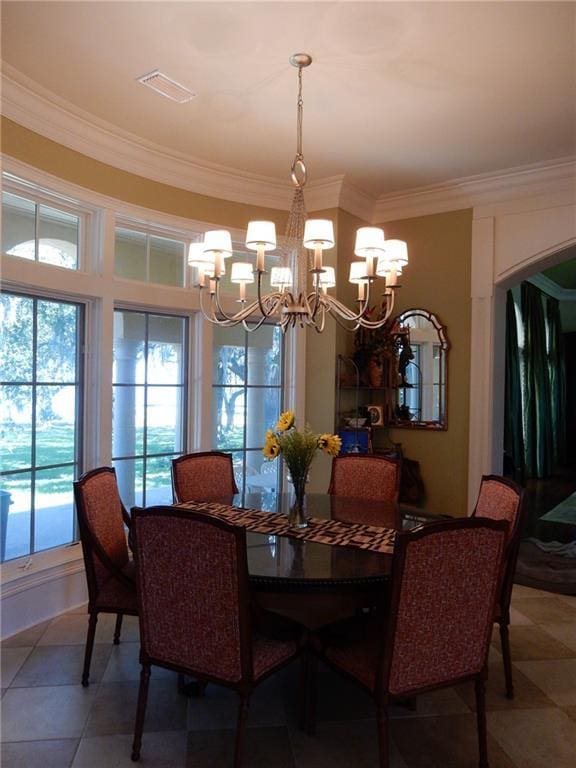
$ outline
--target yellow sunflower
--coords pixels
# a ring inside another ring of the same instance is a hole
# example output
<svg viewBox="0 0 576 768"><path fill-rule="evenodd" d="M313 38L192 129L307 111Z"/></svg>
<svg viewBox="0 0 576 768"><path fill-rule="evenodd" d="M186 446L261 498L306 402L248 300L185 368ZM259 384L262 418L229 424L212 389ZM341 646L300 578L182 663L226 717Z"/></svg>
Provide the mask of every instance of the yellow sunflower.
<svg viewBox="0 0 576 768"><path fill-rule="evenodd" d="M274 434L270 430L266 437L266 441L262 451L266 459L271 460L275 459L280 453L280 445Z"/></svg>
<svg viewBox="0 0 576 768"><path fill-rule="evenodd" d="M295 418L294 411L289 410L282 413L279 418L275 428L277 432L283 432L288 430L294 426Z"/></svg>
<svg viewBox="0 0 576 768"><path fill-rule="evenodd" d="M331 456L336 456L339 454L341 447L341 438L332 434L325 433L320 436L318 440L318 447L324 452Z"/></svg>

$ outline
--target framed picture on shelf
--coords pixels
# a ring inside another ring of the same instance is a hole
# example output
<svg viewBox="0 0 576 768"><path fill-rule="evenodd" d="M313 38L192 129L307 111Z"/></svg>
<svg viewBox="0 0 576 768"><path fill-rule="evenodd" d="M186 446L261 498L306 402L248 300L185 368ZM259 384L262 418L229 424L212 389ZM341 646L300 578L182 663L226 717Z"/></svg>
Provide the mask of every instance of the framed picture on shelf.
<svg viewBox="0 0 576 768"><path fill-rule="evenodd" d="M384 407L381 405L367 405L366 408L367 409L369 422L371 426L384 426Z"/></svg>
<svg viewBox="0 0 576 768"><path fill-rule="evenodd" d="M355 454L365 454L371 452L370 439L370 434L369 429L362 428L356 429L339 429L338 434L342 440L340 455Z"/></svg>

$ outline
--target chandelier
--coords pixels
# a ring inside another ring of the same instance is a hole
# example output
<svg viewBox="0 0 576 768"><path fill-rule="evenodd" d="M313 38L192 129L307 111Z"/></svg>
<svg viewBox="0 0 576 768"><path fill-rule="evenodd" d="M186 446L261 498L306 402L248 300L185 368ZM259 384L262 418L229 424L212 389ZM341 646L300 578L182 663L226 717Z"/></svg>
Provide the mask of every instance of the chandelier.
<svg viewBox="0 0 576 768"><path fill-rule="evenodd" d="M329 219L307 219L303 190L308 179L302 148L303 103L302 94L302 71L312 63L311 55L300 53L289 57L290 64L298 69L297 132L297 150L291 169L291 177L295 190L284 237L278 244L274 223L269 221L251 221L248 225L245 243L247 249L256 252L255 265L247 261L236 261L231 264L230 281L238 286L238 310L230 315L224 309L221 294L221 285L226 272L226 260L233 255L231 234L226 230L213 230L205 232L203 241L190 244L188 263L196 269L194 284L199 290L201 311L206 319L214 324L226 327L242 324L249 331L257 330L264 322L274 322L284 331L293 326L311 326L319 333L324 329L326 316L330 315L347 330L354 331L360 327L372 329L382 327L392 314L399 275L408 262L407 247L403 240L385 240L383 228L363 227L357 230L354 255L360 259L350 263L349 281L357 285L358 295L355 309L351 309L329 293L328 289L336 287L335 269L330 266L323 266L323 251L335 247L333 224ZM381 306L376 317L371 317L370 302L377 281L383 284ZM276 265L271 267L269 275L269 290L265 292L264 283L267 273L265 259L267 253L275 256ZM256 283L256 298L247 299L247 286Z"/></svg>

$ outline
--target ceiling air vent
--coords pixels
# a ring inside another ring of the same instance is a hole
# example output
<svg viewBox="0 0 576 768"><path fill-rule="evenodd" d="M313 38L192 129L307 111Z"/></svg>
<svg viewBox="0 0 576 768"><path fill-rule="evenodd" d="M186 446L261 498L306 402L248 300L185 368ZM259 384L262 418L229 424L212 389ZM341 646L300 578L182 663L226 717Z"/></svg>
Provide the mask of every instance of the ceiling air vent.
<svg viewBox="0 0 576 768"><path fill-rule="evenodd" d="M170 99L179 103L184 103L190 101L198 95L169 77L165 75L157 69L138 78L137 81Z"/></svg>

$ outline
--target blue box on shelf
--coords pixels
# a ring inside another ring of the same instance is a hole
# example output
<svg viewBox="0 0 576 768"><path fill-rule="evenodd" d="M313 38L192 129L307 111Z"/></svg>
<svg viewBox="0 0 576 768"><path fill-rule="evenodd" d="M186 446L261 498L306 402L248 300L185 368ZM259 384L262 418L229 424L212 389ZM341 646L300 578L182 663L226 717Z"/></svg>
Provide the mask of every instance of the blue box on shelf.
<svg viewBox="0 0 576 768"><path fill-rule="evenodd" d="M365 428L351 428L349 429L339 429L338 434L342 442L340 453L339 455L358 454L367 454L370 450L370 430Z"/></svg>

